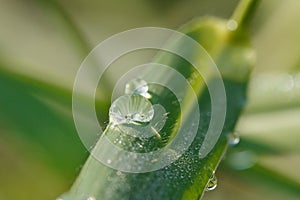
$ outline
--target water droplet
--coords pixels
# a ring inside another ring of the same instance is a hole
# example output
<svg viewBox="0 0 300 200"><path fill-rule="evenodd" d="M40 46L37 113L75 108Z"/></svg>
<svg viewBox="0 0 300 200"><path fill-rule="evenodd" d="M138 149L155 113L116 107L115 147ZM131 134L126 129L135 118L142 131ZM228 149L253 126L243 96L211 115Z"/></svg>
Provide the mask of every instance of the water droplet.
<svg viewBox="0 0 300 200"><path fill-rule="evenodd" d="M235 31L238 27L238 23L234 20L230 19L230 21L229 19L226 25L227 29L231 31Z"/></svg>
<svg viewBox="0 0 300 200"><path fill-rule="evenodd" d="M231 133L228 137L228 143L230 146L234 146L238 144L240 141L240 137L235 133Z"/></svg>
<svg viewBox="0 0 300 200"><path fill-rule="evenodd" d="M139 78L129 81L125 86L125 94L138 94L143 96L147 98L151 98L151 96L148 92L149 86L148 88L148 83L146 81Z"/></svg>
<svg viewBox="0 0 300 200"><path fill-rule="evenodd" d="M96 200L96 198L94 197L89 197L85 200Z"/></svg>
<svg viewBox="0 0 300 200"><path fill-rule="evenodd" d="M111 164L112 161L109 159L107 160L107 164Z"/></svg>
<svg viewBox="0 0 300 200"><path fill-rule="evenodd" d="M110 114L111 124L118 128L122 132L119 132L125 134L142 139L150 138L154 136L161 140L161 136L159 132L163 128L166 121L168 117L164 108L164 107L158 104L152 105L149 100L144 97L134 94L136 95L123 95L126 96L137 96L144 99L143 104L141 107L144 106L150 107L150 109L140 109L144 112L141 113L135 112L141 108L134 110L135 114L130 113L126 114L122 114L120 113L129 112L127 107L127 109L122 108L121 111L112 105L110 110ZM140 148L144 147L144 143L136 143ZM120 104L119 107L125 107ZM121 103L124 103L123 100L121 100ZM120 102L116 102L117 105ZM122 120L122 116L124 116L123 118ZM121 141L118 142L121 143ZM146 101L146 106L145 103Z"/></svg>
<svg viewBox="0 0 300 200"><path fill-rule="evenodd" d="M213 173L207 185L206 190L207 191L211 191L215 189L216 189L217 185L217 179L215 175L215 173Z"/></svg>
<svg viewBox="0 0 300 200"><path fill-rule="evenodd" d="M134 94L132 95L125 95L120 97L113 102L110 108L109 113L110 123L115 124L145 123L150 122L154 115L154 110L152 105L150 101L146 98L140 95Z"/></svg>

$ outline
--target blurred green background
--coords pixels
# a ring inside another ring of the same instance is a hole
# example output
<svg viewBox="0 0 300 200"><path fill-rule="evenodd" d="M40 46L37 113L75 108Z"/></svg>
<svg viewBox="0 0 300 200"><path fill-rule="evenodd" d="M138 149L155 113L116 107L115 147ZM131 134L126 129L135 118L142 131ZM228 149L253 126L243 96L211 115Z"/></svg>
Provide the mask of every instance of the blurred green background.
<svg viewBox="0 0 300 200"><path fill-rule="evenodd" d="M0 0L0 159L0 200L29 200L54 199L69 188L79 172L88 154L79 139L73 122L71 110L72 87L76 73L81 63L90 50L99 43L113 34L136 27L155 26L176 29L183 24L196 17L210 15L226 18L230 16L238 2L237 0L164 0L138 0L118 1L114 0L90 1L76 0L72 1L60 0ZM299 199L300 195L300 61L300 0L262 0L251 26L250 34L257 52L257 65L252 75L249 91L249 103L236 129L242 137L239 145L230 149L217 173L218 187L215 191L207 192L204 199L250 199L272 200L287 199ZM106 92L112 89L108 80ZM103 107L107 107L107 103L103 102Z"/></svg>

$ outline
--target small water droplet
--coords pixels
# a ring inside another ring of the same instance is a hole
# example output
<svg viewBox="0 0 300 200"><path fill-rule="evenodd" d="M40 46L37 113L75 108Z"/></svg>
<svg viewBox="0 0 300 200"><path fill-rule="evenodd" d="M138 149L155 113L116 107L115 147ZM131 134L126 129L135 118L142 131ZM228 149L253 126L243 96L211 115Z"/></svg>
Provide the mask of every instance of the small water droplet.
<svg viewBox="0 0 300 200"><path fill-rule="evenodd" d="M134 94L132 95L125 95L120 97L113 102L110 108L109 113L110 123L115 124L119 124L140 123L145 123L150 122L154 115L154 110L152 105L150 101L146 98L140 95Z"/></svg>
<svg viewBox="0 0 300 200"><path fill-rule="evenodd" d="M125 86L125 94L138 94L143 96L147 98L151 98L151 96L148 92L149 86L148 88L148 83L146 81L139 78L129 81Z"/></svg>
<svg viewBox="0 0 300 200"><path fill-rule="evenodd" d="M238 28L238 24L235 20L232 19L228 20L228 21L226 25L227 29L231 30L229 31L234 31Z"/></svg>
<svg viewBox="0 0 300 200"><path fill-rule="evenodd" d="M107 160L107 164L111 164L112 161L109 159Z"/></svg>
<svg viewBox="0 0 300 200"><path fill-rule="evenodd" d="M228 143L230 146L234 146L238 144L240 142L240 138L236 133L232 133L228 136L229 140L228 138Z"/></svg>
<svg viewBox="0 0 300 200"><path fill-rule="evenodd" d="M89 197L85 200L96 200L96 198L94 197Z"/></svg>
<svg viewBox="0 0 300 200"><path fill-rule="evenodd" d="M211 191L215 189L216 189L217 185L217 179L215 175L215 173L213 173L207 185L206 190L207 191Z"/></svg>

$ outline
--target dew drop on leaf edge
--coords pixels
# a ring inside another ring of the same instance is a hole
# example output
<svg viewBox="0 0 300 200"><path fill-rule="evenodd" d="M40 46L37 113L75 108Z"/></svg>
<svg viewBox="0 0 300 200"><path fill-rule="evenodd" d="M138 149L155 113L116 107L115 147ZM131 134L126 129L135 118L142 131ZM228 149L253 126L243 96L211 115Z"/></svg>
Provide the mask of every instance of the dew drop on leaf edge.
<svg viewBox="0 0 300 200"><path fill-rule="evenodd" d="M207 185L206 190L207 191L211 191L215 189L216 189L217 185L217 176L216 178L215 173L213 173Z"/></svg>
<svg viewBox="0 0 300 200"><path fill-rule="evenodd" d="M240 142L240 138L237 134L237 133L234 132L232 133L228 136L228 143L230 146L234 146L238 144Z"/></svg>

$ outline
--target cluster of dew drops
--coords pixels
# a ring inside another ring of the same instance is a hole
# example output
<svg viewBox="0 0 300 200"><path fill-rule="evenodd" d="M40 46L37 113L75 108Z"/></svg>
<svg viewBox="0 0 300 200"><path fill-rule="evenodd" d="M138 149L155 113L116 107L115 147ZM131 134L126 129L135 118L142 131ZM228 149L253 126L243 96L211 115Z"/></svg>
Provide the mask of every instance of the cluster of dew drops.
<svg viewBox="0 0 300 200"><path fill-rule="evenodd" d="M109 118L110 122L113 126L126 123L129 124L147 123L151 121L154 115L154 110L152 105L149 100L151 96L148 92L148 84L145 80L139 79L134 79L130 81L125 85L125 94L114 101L111 106L109 112ZM206 187L206 191L210 191L214 190L217 186L217 178L214 171ZM233 133L228 135L228 143L230 146L234 146L238 144L240 140L239 136L235 133ZM96 197L90 196L84 200L96 200ZM65 200L60 197L56 200Z"/></svg>
<svg viewBox="0 0 300 200"><path fill-rule="evenodd" d="M206 191L211 191L217 188L218 181L216 176L214 171L213 174L212 174L206 187ZM234 132L228 135L228 143L230 146L234 146L238 144L240 141L240 139L237 133Z"/></svg>
<svg viewBox="0 0 300 200"><path fill-rule="evenodd" d="M151 102L147 99L151 98L151 96L148 92L148 86L147 82L141 79L134 79L126 84L125 89L126 98L123 96L116 100L112 105L110 109L110 123L115 124L130 123L134 123L138 122L142 123L149 122L153 118L154 112ZM214 171L206 187L206 191L210 191L214 190L217 186L217 178ZM234 132L228 135L228 143L230 146L234 146L238 144L240 140L239 136ZM132 103L139 103L136 105L133 105L127 102L133 99L131 98L138 98ZM122 104L126 102L126 108L122 108ZM137 105L144 105L142 107Z"/></svg>
<svg viewBox="0 0 300 200"><path fill-rule="evenodd" d="M149 100L151 96L148 92L149 86L148 88L148 83L144 80L138 78L130 81L125 85L125 94L113 102L110 108L109 113L109 120L112 126L125 123L132 124L147 123L151 121L154 115L154 110L152 105ZM210 191L214 190L217 186L218 181L214 171L213 172L206 187L206 191ZM230 146L234 146L238 144L240 140L239 136L234 132L228 135L228 143ZM228 29L236 30L236 21L229 21L227 25ZM92 196L88 196L85 200L96 200L96 198ZM64 200L64 198L60 197L55 200Z"/></svg>

